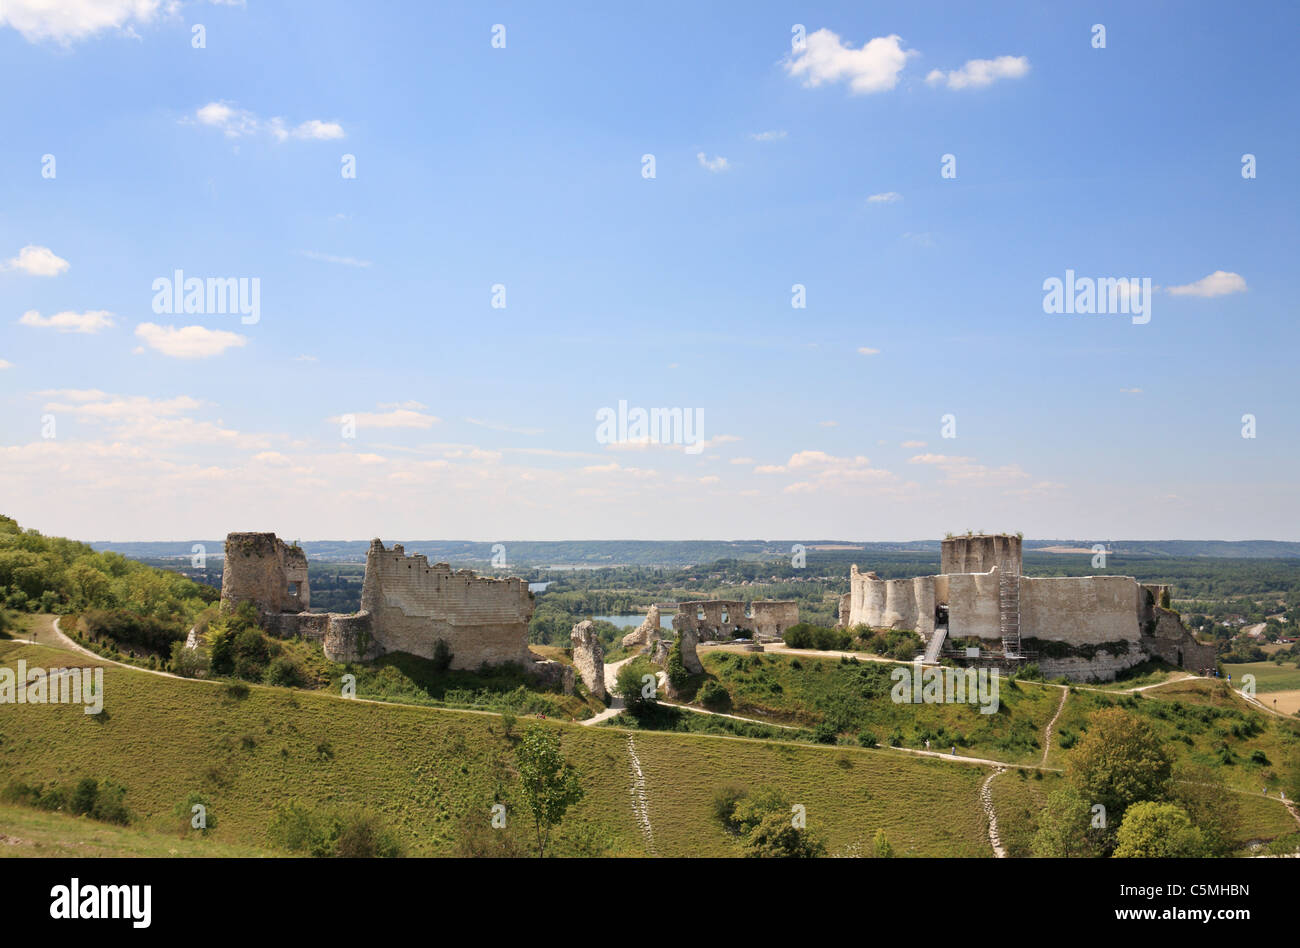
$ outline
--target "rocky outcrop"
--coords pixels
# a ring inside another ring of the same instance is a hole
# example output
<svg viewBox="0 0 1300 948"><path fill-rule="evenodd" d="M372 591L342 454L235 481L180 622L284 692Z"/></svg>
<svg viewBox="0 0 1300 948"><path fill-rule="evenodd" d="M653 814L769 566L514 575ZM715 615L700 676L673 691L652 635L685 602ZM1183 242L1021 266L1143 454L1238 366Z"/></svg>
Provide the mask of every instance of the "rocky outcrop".
<svg viewBox="0 0 1300 948"><path fill-rule="evenodd" d="M603 647L592 621L584 620L573 627L571 636L574 667L586 685L591 694L602 700L606 700L608 696L604 675L604 656Z"/></svg>
<svg viewBox="0 0 1300 948"><path fill-rule="evenodd" d="M621 644L624 649L639 649L643 651L652 650L656 641L660 638L660 613L657 605L651 605L644 620L637 629L623 637Z"/></svg>
<svg viewBox="0 0 1300 948"><path fill-rule="evenodd" d="M660 638L656 642L650 654L652 662L662 667L666 666L671 647L671 643L666 639Z"/></svg>

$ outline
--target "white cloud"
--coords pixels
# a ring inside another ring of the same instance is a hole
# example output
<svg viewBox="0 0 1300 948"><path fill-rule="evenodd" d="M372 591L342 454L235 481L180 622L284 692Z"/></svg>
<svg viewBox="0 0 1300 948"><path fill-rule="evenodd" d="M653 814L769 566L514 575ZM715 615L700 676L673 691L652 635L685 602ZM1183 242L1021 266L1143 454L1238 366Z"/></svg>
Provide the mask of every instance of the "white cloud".
<svg viewBox="0 0 1300 948"><path fill-rule="evenodd" d="M838 421L832 420L825 420L818 423L819 426L829 428L838 427L839 424Z"/></svg>
<svg viewBox="0 0 1300 948"><path fill-rule="evenodd" d="M1004 465L996 468L980 464L970 457L940 455L931 453L913 456L908 463L928 465L939 468L945 474L944 483L951 486L965 485L993 487L1013 485L1030 476L1017 465Z"/></svg>
<svg viewBox="0 0 1300 948"><path fill-rule="evenodd" d="M204 358L219 355L231 347L241 347L247 344L247 337L225 330L212 330L196 325L183 327L163 326L152 323L143 323L136 327L135 334L145 345L170 357L186 359Z"/></svg>
<svg viewBox="0 0 1300 948"><path fill-rule="evenodd" d="M310 362L314 363L319 361L316 356L307 354L301 354L295 357L293 361Z"/></svg>
<svg viewBox="0 0 1300 948"><path fill-rule="evenodd" d="M700 165L707 170L714 173L723 172L729 170L729 164L727 158L720 156L716 156L712 159L708 159L705 152L697 152L697 159Z"/></svg>
<svg viewBox="0 0 1300 948"><path fill-rule="evenodd" d="M69 262L55 255L49 248L33 245L27 245L21 249L17 256L6 261L0 269L21 270L33 276L55 276L69 269Z"/></svg>
<svg viewBox="0 0 1300 948"><path fill-rule="evenodd" d="M897 192L891 191L871 195L866 199L870 203L894 203L902 199L902 195Z"/></svg>
<svg viewBox="0 0 1300 948"><path fill-rule="evenodd" d="M867 356L875 355L880 353L880 350L873 348L863 346L858 348L857 351L860 355Z"/></svg>
<svg viewBox="0 0 1300 948"><path fill-rule="evenodd" d="M13 365L12 363L4 359L0 359L0 370L10 369Z"/></svg>
<svg viewBox="0 0 1300 948"><path fill-rule="evenodd" d="M439 418L409 407L395 407L390 411L378 413L366 412L353 413L351 417L358 427L393 428L411 428L426 429L440 422ZM333 423L342 424L344 420L343 415L327 419Z"/></svg>
<svg viewBox="0 0 1300 948"><path fill-rule="evenodd" d="M1120 388L1121 393L1132 394L1142 394L1144 389L1137 387L1133 387L1131 388Z"/></svg>
<svg viewBox="0 0 1300 948"><path fill-rule="evenodd" d="M988 86L998 79L1012 79L1024 77L1031 68L1027 57L1016 57L1004 55L993 59L974 59L967 61L962 68L945 73L941 70L932 70L927 76L926 81L932 85L946 83L948 88L955 90Z"/></svg>
<svg viewBox="0 0 1300 948"><path fill-rule="evenodd" d="M337 140L345 137L344 129L336 122L326 122L316 119L307 120L290 129L280 117L263 120L250 111L236 107L223 101L214 101L196 109L192 122L219 129L229 138L239 138L266 131L279 143L291 138L302 140Z"/></svg>
<svg viewBox="0 0 1300 948"><path fill-rule="evenodd" d="M807 36L804 48L787 58L784 64L788 75L802 79L805 87L815 87L825 83L846 81L854 94L883 92L893 89L908 58L917 54L915 50L904 50L899 35L873 38L860 49L844 44L835 32L822 28Z"/></svg>
<svg viewBox="0 0 1300 948"><path fill-rule="evenodd" d="M310 140L332 140L345 138L345 134L341 125L335 122L323 122L313 118L301 124L291 133L295 137Z"/></svg>
<svg viewBox="0 0 1300 948"><path fill-rule="evenodd" d="M156 18L161 0L3 0L0 4L0 24L15 28L29 43L52 40L66 46L107 29L117 29L133 36L133 24L149 24Z"/></svg>
<svg viewBox="0 0 1300 948"><path fill-rule="evenodd" d="M927 446L927 442L916 440L909 440L901 443L901 447L911 449L919 449Z"/></svg>
<svg viewBox="0 0 1300 948"><path fill-rule="evenodd" d="M781 140L787 138L787 132L784 130L770 130L757 133L751 133L749 137L753 140L763 142Z"/></svg>
<svg viewBox="0 0 1300 948"><path fill-rule="evenodd" d="M1169 287L1168 291L1171 295L1182 296L1213 297L1248 291L1245 279L1235 272L1217 271L1189 284Z"/></svg>
<svg viewBox="0 0 1300 948"><path fill-rule="evenodd" d="M68 311L61 312L48 317L42 317L38 311L31 310L24 313L18 323L28 326L55 329L61 333L75 333L92 334L115 325L110 311L87 311L83 313Z"/></svg>
<svg viewBox="0 0 1300 948"><path fill-rule="evenodd" d="M372 265L371 261L348 257L330 255L313 251L301 251L302 255L311 259L337 264L361 268L367 268Z"/></svg>

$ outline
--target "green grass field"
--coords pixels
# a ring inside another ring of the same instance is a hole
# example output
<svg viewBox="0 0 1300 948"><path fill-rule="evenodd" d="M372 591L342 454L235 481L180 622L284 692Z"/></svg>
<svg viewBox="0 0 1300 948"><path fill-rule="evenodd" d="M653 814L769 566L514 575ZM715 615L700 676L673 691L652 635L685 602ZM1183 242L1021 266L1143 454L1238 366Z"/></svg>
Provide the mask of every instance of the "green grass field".
<svg viewBox="0 0 1300 948"><path fill-rule="evenodd" d="M483 852L527 850L530 829L518 805L511 740L499 715L351 701L316 692L250 686L242 698L222 683L174 679L106 665L103 715L85 715L79 706L6 705L0 713L0 770L7 780L60 785L88 776L124 784L135 831L176 836L176 806L192 792L208 794L218 825L200 846L272 850L269 825L277 805L294 797L315 808L360 806L383 815L409 855L455 855L471 844ZM883 826L900 855L991 855L976 794L984 768L907 758L897 752L798 745L722 737L643 732L633 735L645 782L655 853L667 856L738 855L738 846L711 818L712 794L726 782L754 788L770 784L807 808L809 827L825 834L831 852L869 851L875 831ZM554 850L558 854L645 855L649 848L634 815L628 733L549 722L561 732L564 753L582 774L587 797L567 817ZM22 657L31 665L99 664L58 650L0 642L0 663L11 666ZM486 831L494 802L507 804L508 827L500 831ZM74 845L90 822L78 818L61 844ZM100 845L109 850L118 830L108 827ZM11 833L0 810L0 833L23 837L17 826ZM123 838L121 854L137 851Z"/></svg>
<svg viewBox="0 0 1300 948"><path fill-rule="evenodd" d="M1271 662L1255 662L1251 663L1226 665L1225 669L1233 674L1233 687L1241 687L1244 675L1250 674L1255 676L1257 693L1261 694L1271 692L1300 690L1300 669L1291 663L1279 666Z"/></svg>

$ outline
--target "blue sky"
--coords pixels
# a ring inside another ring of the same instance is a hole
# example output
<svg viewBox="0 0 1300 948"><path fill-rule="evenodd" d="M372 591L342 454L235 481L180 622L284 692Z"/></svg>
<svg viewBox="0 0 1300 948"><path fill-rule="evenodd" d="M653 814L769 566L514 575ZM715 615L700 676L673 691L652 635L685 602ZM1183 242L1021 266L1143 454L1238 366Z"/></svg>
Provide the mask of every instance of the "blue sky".
<svg viewBox="0 0 1300 948"><path fill-rule="evenodd" d="M1030 537L1298 539L1295 303L1297 68L1288 46L1300 16L1278 3L1243 15L1215 4L834 4L472 5L0 0L0 69L7 85L0 190L0 510L44 531L92 539L181 539L255 528L306 538L922 538L965 529L1022 530ZM188 276L258 279L261 317L155 313L153 282L180 269ZM1151 317L1045 314L1043 282L1077 275L1151 280ZM595 412L619 403L699 412L705 447L597 440ZM1242 155L1255 155L1257 177L1242 177ZM791 307L793 285L805 286L807 308ZM956 177L940 177L943 155L955 156ZM1256 416L1256 438L1242 438L1244 414ZM493 284L505 285L505 308L492 307Z"/></svg>

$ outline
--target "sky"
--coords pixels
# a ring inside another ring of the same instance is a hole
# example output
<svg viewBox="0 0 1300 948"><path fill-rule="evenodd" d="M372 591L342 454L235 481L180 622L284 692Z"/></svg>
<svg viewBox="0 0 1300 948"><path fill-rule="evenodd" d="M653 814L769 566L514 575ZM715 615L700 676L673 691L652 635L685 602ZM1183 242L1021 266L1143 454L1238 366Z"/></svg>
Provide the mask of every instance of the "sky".
<svg viewBox="0 0 1300 948"><path fill-rule="evenodd" d="M1300 539L1300 411L1295 393L1297 210L1297 9L1186 3L443 4L0 0L0 120L0 510L29 528L89 540L175 540L262 529L305 539L922 539L975 529L1074 539ZM1118 279L1137 313L1048 311L1050 285ZM692 426L643 430L636 410L667 409ZM200 282L188 313L166 286L177 275ZM244 287L244 310L226 311L208 285ZM631 425L601 424L623 404Z"/></svg>

